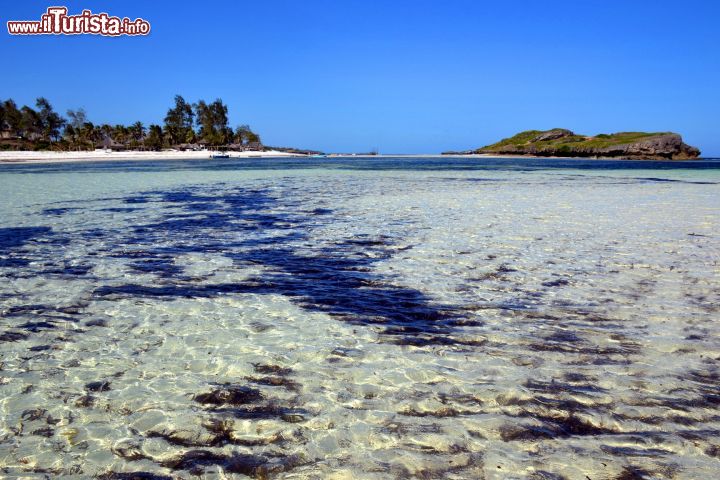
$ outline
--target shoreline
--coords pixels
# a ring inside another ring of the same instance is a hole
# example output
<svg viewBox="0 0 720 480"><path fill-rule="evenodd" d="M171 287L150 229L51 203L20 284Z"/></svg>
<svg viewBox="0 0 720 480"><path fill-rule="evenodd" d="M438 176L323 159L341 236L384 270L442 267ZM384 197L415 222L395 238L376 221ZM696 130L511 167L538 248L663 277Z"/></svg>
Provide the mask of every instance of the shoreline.
<svg viewBox="0 0 720 480"><path fill-rule="evenodd" d="M43 151L6 151L0 152L0 164L32 164L55 163L90 162L135 161L160 160L184 160L197 159L205 157L209 159L210 155L218 153L218 151L211 150L201 151L142 151L120 152L97 151L69 151L65 152ZM242 152L227 152L231 158L293 157L303 157L307 155L276 151L266 151L260 152L250 151Z"/></svg>
<svg viewBox="0 0 720 480"><path fill-rule="evenodd" d="M210 159L210 155L217 153L217 151L205 150L207 151L145 151L119 152L93 151L71 151L65 152L43 151L6 151L0 152L0 165L101 162L183 160L198 160L204 158ZM528 155L476 154L379 154L371 157L374 158L523 158L577 160L606 160L680 163L710 160L715 157L700 158L684 160L656 159L629 159L614 157L561 157L547 156L539 157ZM270 150L261 152L254 151L234 152L227 152L230 158L276 158L280 157L293 158L318 158L311 155ZM320 158L330 159L337 158L348 159L357 158L372 158L368 155L340 154L329 154Z"/></svg>
<svg viewBox="0 0 720 480"><path fill-rule="evenodd" d="M442 154L441 157L482 158L520 158L543 159L583 160L607 160L630 161L666 162L684 162L701 161L716 158L714 157L700 157L684 159L654 158L629 158L613 156L599 156L583 157L561 156L541 156L525 154L526 155L516 154L497 154L483 153L481 154Z"/></svg>

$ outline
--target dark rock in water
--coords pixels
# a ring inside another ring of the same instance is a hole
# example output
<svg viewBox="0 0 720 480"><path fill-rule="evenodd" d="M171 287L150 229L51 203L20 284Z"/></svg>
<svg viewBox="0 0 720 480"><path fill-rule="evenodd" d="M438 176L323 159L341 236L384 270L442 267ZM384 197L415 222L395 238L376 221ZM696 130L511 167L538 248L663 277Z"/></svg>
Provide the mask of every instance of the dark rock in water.
<svg viewBox="0 0 720 480"><path fill-rule="evenodd" d="M194 399L197 403L216 405L221 405L225 404L232 405L241 405L256 402L262 400L262 395L260 391L256 389L244 386L227 384L220 387L209 392L196 395Z"/></svg>
<svg viewBox="0 0 720 480"><path fill-rule="evenodd" d="M85 387L88 391L95 392L102 392L110 390L110 382L105 380L99 381L91 382L85 385Z"/></svg>
<svg viewBox="0 0 720 480"><path fill-rule="evenodd" d="M580 135L566 129L555 128L547 131L531 130L522 132L493 144L465 153L532 156L541 157L594 157L632 159L681 160L697 158L700 154L700 150L684 143L680 135L672 132L658 132L654 133L638 132L623 132L590 136Z"/></svg>

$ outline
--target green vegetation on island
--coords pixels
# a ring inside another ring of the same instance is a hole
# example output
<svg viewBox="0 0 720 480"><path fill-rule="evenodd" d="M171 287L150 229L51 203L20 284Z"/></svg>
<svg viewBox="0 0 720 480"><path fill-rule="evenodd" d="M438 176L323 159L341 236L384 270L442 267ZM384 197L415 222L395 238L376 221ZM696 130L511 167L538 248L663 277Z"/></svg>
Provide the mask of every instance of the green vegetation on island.
<svg viewBox="0 0 720 480"><path fill-rule="evenodd" d="M457 152L467 154L483 154L568 157L599 157L637 159L689 159L698 157L700 153L698 149L683 143L681 135L671 132L623 132L590 136L580 135L566 129L557 128L549 130L530 130L521 132L511 137L503 139L498 142L472 151Z"/></svg>

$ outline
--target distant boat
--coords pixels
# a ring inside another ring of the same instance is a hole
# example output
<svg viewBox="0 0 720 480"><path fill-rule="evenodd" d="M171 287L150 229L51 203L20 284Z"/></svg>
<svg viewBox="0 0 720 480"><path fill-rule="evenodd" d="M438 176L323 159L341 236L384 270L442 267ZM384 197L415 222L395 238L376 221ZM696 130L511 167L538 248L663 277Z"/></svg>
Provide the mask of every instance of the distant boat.
<svg viewBox="0 0 720 480"><path fill-rule="evenodd" d="M212 153L210 156L211 159L230 158L230 156L228 153L220 152L215 152L217 153Z"/></svg>

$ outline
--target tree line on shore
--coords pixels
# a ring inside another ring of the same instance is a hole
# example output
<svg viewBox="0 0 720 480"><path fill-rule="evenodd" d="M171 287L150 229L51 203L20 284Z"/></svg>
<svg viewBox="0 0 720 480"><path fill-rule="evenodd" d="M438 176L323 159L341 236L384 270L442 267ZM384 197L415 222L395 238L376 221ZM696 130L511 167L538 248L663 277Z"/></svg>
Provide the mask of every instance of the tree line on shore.
<svg viewBox="0 0 720 480"><path fill-rule="evenodd" d="M234 129L229 127L228 107L219 99L207 104L203 99L191 105L181 95L175 95L173 106L168 109L163 125L152 124L147 127L139 121L129 125L92 124L83 109L68 110L66 118L55 112L48 100L43 97L36 99L35 108L26 105L19 108L12 99L0 101L0 149L61 150L93 149L97 148L158 150L172 147L195 148L203 146L224 146L235 149L262 149L261 138L247 125L241 125Z"/></svg>

